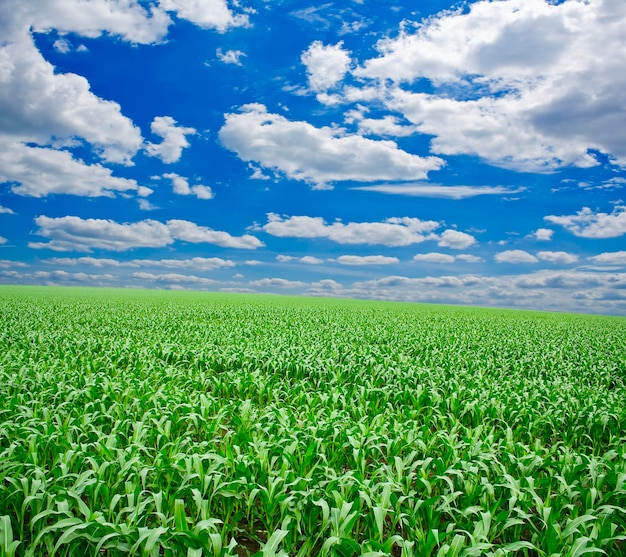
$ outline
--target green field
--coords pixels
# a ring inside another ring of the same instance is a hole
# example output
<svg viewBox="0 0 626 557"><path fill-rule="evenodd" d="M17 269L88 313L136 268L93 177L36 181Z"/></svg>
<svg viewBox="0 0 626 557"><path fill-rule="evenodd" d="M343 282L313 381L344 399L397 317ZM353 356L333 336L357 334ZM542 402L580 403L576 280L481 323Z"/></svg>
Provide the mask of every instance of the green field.
<svg viewBox="0 0 626 557"><path fill-rule="evenodd" d="M626 555L626 318L391 303L223 294L18 287L0 287L0 556L174 555L389 556L576 556L587 554Z"/></svg>

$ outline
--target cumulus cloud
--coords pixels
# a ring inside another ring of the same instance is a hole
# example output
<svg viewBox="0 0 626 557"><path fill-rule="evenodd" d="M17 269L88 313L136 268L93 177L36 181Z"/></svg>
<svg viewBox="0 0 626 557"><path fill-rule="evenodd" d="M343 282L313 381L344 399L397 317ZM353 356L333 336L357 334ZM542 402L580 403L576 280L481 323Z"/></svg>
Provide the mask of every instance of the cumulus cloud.
<svg viewBox="0 0 626 557"><path fill-rule="evenodd" d="M11 209L0 205L0 214L15 214L15 212Z"/></svg>
<svg viewBox="0 0 626 557"><path fill-rule="evenodd" d="M53 46L57 52L59 52L63 54L70 52L71 48L71 45L68 40L61 38L56 40L53 44Z"/></svg>
<svg viewBox="0 0 626 557"><path fill-rule="evenodd" d="M25 31L0 44L0 51L0 139L2 143L12 143L31 142L46 146L52 142L72 141L76 138L81 138L89 142L105 161L127 164L141 146L142 140L139 129L122 113L118 103L101 99L91 92L89 83L84 77L70 73L57 73L54 66L45 60L37 49L30 34Z"/></svg>
<svg viewBox="0 0 626 557"><path fill-rule="evenodd" d="M337 262L342 265L356 266L373 265L386 265L399 263L399 259L397 257L393 257L380 255L356 256L357 255L342 255L337 258Z"/></svg>
<svg viewBox="0 0 626 557"><path fill-rule="evenodd" d="M540 288L561 289L588 288L609 287L622 289L626 287L626 273L602 273L569 271L543 271L528 275L523 275L513 278L513 284L518 287L526 289Z"/></svg>
<svg viewBox="0 0 626 557"><path fill-rule="evenodd" d="M382 118L363 118L358 121L358 129L360 134L367 135L395 137L402 137L409 136L417 132L416 126L401 124L396 116L387 115Z"/></svg>
<svg viewBox="0 0 626 557"><path fill-rule="evenodd" d="M551 215L543 218L547 221L562 226L568 231L578 237L591 238L597 239L618 237L626 234L626 206L620 205L616 205L611 213L595 212L589 208L585 207L574 215L555 216Z"/></svg>
<svg viewBox="0 0 626 557"><path fill-rule="evenodd" d="M4 0L0 6L0 21L4 22L4 27L0 26L5 35L10 32L31 28L36 32L48 32L54 28L61 34L75 33L85 37L96 38L104 34L117 36L129 42L147 44L161 41L167 33L171 20L163 10L155 6L146 9L136 0L71 0L30 0L26 2L19 0Z"/></svg>
<svg viewBox="0 0 626 557"><path fill-rule="evenodd" d="M541 260L546 261L557 264L565 265L574 263L578 261L578 257L577 255L562 251L540 251L535 255Z"/></svg>
<svg viewBox="0 0 626 557"><path fill-rule="evenodd" d="M198 184L196 185L190 186L187 179L175 173L167 173L162 176L172 181L174 193L181 195L194 195L199 199L209 200L214 198L214 193L210 187Z"/></svg>
<svg viewBox="0 0 626 557"><path fill-rule="evenodd" d="M476 263L483 262L483 258L469 254L463 254L453 255L435 252L429 252L431 253L417 254L413 257L413 261L421 262L420 261L435 263L450 264L459 261L467 263Z"/></svg>
<svg viewBox="0 0 626 557"><path fill-rule="evenodd" d="M312 265L318 265L323 263L324 262L322 259L312 256L304 256L300 258L300 262Z"/></svg>
<svg viewBox="0 0 626 557"><path fill-rule="evenodd" d="M49 242L29 242L29 247L36 249L50 249L54 251L62 251L91 252L95 249L114 251L125 251L136 248L147 247L162 247L170 245L176 240L194 243L207 243L229 248L254 249L264 244L253 236L247 235L235 237L226 232L216 231L185 220L170 220L165 223L149 219L133 223L119 223L112 220L98 219L84 219L74 216L55 218L40 216L35 219L38 229L34 234L47 238Z"/></svg>
<svg viewBox="0 0 626 557"><path fill-rule="evenodd" d="M0 268L4 269L8 269L21 267L23 268L28 266L24 263L19 261L0 259Z"/></svg>
<svg viewBox="0 0 626 557"><path fill-rule="evenodd" d="M301 60L306 68L310 88L316 92L324 92L333 87L343 79L349 68L350 64L350 53L344 50L342 41L335 45L325 45L320 41L314 41L302 55Z"/></svg>
<svg viewBox="0 0 626 557"><path fill-rule="evenodd" d="M342 223L338 221L328 224L322 217L297 216L285 217L269 212L267 223L259 229L276 237L308 238L325 238L341 244L377 244L391 246L404 246L422 242L427 239L427 235L441 225L435 221L423 221L419 219L406 217L387 219L383 222Z"/></svg>
<svg viewBox="0 0 626 557"><path fill-rule="evenodd" d="M393 276L372 280L356 282L350 286L336 288L328 294L318 290L317 295L331 295L335 296L428 302L531 308L544 310L606 312L626 312L626 303L616 304L615 300L626 302L622 293L626 285L626 273L595 273L570 270L566 271L541 271L520 275L488 276L470 275L409 278L401 276Z"/></svg>
<svg viewBox="0 0 626 557"><path fill-rule="evenodd" d="M624 3L611 0L552 2L545 0L504 0L496 2L483 0L469 4L469 10L445 11L412 29L406 24L397 37L381 40L378 45L379 56L369 60L354 72L358 77L382 83L380 98L414 124L421 133L432 135L431 149L434 154L474 154L493 164L518 170L549 171L567 165L586 167L599 164L591 149L609 154L618 165L626 165L626 111L623 100L626 80L620 64L625 50L622 31L626 18ZM417 93L410 90L410 85L420 79L428 79L434 87L431 93Z"/></svg>
<svg viewBox="0 0 626 557"><path fill-rule="evenodd" d="M472 235L462 232L456 230L448 229L441 234L438 244L441 247L446 247L454 249L465 249L477 243L476 240Z"/></svg>
<svg viewBox="0 0 626 557"><path fill-rule="evenodd" d="M254 287L266 287L283 289L296 288L300 288L306 286L306 282L299 281L289 280L281 278L263 278L263 279L252 281L249 284Z"/></svg>
<svg viewBox="0 0 626 557"><path fill-rule="evenodd" d="M615 252L606 252L587 258L597 265L622 266L626 265L626 251L619 251Z"/></svg>
<svg viewBox="0 0 626 557"><path fill-rule="evenodd" d="M196 257L185 259L144 259L118 260L110 258L79 257L77 258L50 258L42 262L53 265L65 265L69 266L84 265L93 266L98 268L119 267L128 267L132 268L145 267L155 268L160 267L178 269L192 269L198 271L210 271L222 268L230 268L236 265L233 261L215 257L208 258L200 257Z"/></svg>
<svg viewBox="0 0 626 557"><path fill-rule="evenodd" d="M501 263L522 264L533 263L537 263L538 259L531 254L523 250L507 250L502 252L495 254L494 258L496 262Z"/></svg>
<svg viewBox="0 0 626 557"><path fill-rule="evenodd" d="M197 133L194 128L188 127L178 126L176 121L171 116L156 116L151 124L151 129L152 133L161 137L162 141L160 144L148 143L145 148L147 155L160 158L165 163L173 163L179 161L181 157L183 149L190 146L186 136Z"/></svg>
<svg viewBox="0 0 626 557"><path fill-rule="evenodd" d="M0 182L7 182L12 184L11 190L16 194L33 197L44 197L51 194L68 194L87 197L113 197L116 192L134 191L141 196L149 195L153 191L148 188L141 186L134 180L112 176L111 170L99 164L87 164L73 157L70 152L48 148L27 146L19 143L4 144L4 149L0 150Z"/></svg>
<svg viewBox="0 0 626 557"><path fill-rule="evenodd" d="M455 256L455 259L459 261L463 261L469 263L477 263L485 261L481 258L481 257L469 254L460 254Z"/></svg>
<svg viewBox="0 0 626 557"><path fill-rule="evenodd" d="M215 29L220 32L224 32L231 28L245 26L249 25L249 19L247 14L240 14L234 13L226 0L159 0L160 7L167 11L176 13L177 17L187 20L202 28L210 28Z"/></svg>
<svg viewBox="0 0 626 557"><path fill-rule="evenodd" d="M291 262L296 261L307 264L314 265L318 265L324 263L324 260L313 256L308 256L298 257L286 255L279 255L275 257L278 262Z"/></svg>
<svg viewBox="0 0 626 557"><path fill-rule="evenodd" d="M198 225L189 221L183 220L169 220L166 224L173 237L178 240L193 243L208 243L223 247L242 249L255 249L265 245L255 237L247 234L239 237L235 237L226 232L220 231L216 231L210 228Z"/></svg>
<svg viewBox="0 0 626 557"><path fill-rule="evenodd" d="M422 261L432 263L444 263L446 264L455 262L455 257L451 255L442 253L430 252L432 253L416 254L413 258L414 261Z"/></svg>
<svg viewBox="0 0 626 557"><path fill-rule="evenodd" d="M230 64L240 66L242 65L241 58L246 56L245 52L238 50L228 50L224 52L221 48L217 48L216 54L220 62L227 64Z"/></svg>
<svg viewBox="0 0 626 557"><path fill-rule="evenodd" d="M132 274L132 276L143 281L147 281L159 283L178 284L186 284L194 286L212 286L216 284L216 281L212 279L190 275L175 273L161 273L137 272Z"/></svg>
<svg viewBox="0 0 626 557"><path fill-rule="evenodd" d="M344 130L328 127L318 128L304 121L291 121L281 115L269 113L264 105L253 104L242 107L241 112L227 114L225 123L219 132L220 140L225 147L234 152L243 160L256 163L284 174L289 178L308 182L319 188L323 188L334 182L341 181L371 182L385 180L413 180L425 178L429 171L441 168L444 164L441 159L434 157L421 157L401 150L394 141L376 141L356 135L347 134Z"/></svg>
<svg viewBox="0 0 626 557"><path fill-rule="evenodd" d="M550 241L552 238L554 234L554 230L543 228L538 228L532 235L539 241Z"/></svg>

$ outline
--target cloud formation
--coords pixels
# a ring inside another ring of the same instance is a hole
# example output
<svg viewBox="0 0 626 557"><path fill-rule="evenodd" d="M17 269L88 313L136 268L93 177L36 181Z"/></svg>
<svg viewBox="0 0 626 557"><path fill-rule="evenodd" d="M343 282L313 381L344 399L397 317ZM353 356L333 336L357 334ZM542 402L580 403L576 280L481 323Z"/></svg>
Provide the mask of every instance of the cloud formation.
<svg viewBox="0 0 626 557"><path fill-rule="evenodd" d="M500 186L467 186L463 185L451 186L446 186L437 184L421 183L406 183L404 184L380 184L369 186L363 186L352 188L356 190L373 191L382 193L418 197L440 198L457 200L469 198L482 195L509 195L524 191L520 188L513 189Z"/></svg>
<svg viewBox="0 0 626 557"><path fill-rule="evenodd" d="M501 263L521 264L536 263L538 262L538 258L523 250L516 249L514 250L506 250L502 252L495 254L494 258L496 262Z"/></svg>
<svg viewBox="0 0 626 557"><path fill-rule="evenodd" d="M120 252L143 247L163 247L173 244L175 240L193 243L207 243L229 248L246 249L255 249L264 245L256 237L249 235L235 237L226 232L213 230L185 220L170 220L165 223L149 219L133 223L119 223L112 220L96 219L84 219L74 216L55 218L40 216L35 219L38 229L34 234L47 238L49 242L30 242L29 247L35 249L49 249L55 251L91 252L95 249Z"/></svg>
<svg viewBox="0 0 626 557"><path fill-rule="evenodd" d="M214 194L211 187L199 184L190 186L187 179L175 173L167 173L162 176L172 181L174 194L183 195L194 195L199 199L209 200L214 198Z"/></svg>
<svg viewBox="0 0 626 557"><path fill-rule="evenodd" d="M318 93L324 92L332 88L343 79L349 68L350 64L350 53L344 50L342 41L335 45L325 45L320 41L314 41L302 55L301 60L306 68L309 86L314 91Z"/></svg>
<svg viewBox="0 0 626 557"><path fill-rule="evenodd" d="M148 143L145 148L148 155L160 158L165 163L173 163L179 161L181 157L183 149L190 146L186 136L197 133L194 128L188 127L178 126L176 121L171 116L159 116L154 118L151 124L151 129L152 133L161 137L162 141L160 144Z"/></svg>
<svg viewBox="0 0 626 557"><path fill-rule="evenodd" d="M159 6L163 9L175 13L177 17L187 20L203 28L213 28L220 32L224 32L231 28L236 27L247 26L249 23L248 15L234 12L229 6L228 0L159 0Z"/></svg>
<svg viewBox="0 0 626 557"><path fill-rule="evenodd" d="M552 215L544 217L546 221L562 226L569 232L578 237L599 239L619 237L626 234L626 206L622 205L616 205L611 213L595 212L588 207L585 207L574 215L568 215L558 216Z"/></svg>
<svg viewBox="0 0 626 557"><path fill-rule="evenodd" d="M291 121L281 115L269 113L263 104L250 104L242 107L240 112L227 114L225 123L219 132L219 138L224 146L238 155L242 160L255 163L283 174L289 178L307 182L318 188L325 188L334 182L345 181L370 182L385 180L413 180L425 178L429 171L441 168L444 161L435 157L421 157L401 150L395 142L383 140L379 141L364 138L359 135L351 135L340 129L328 127L318 128L304 121Z"/></svg>
<svg viewBox="0 0 626 557"><path fill-rule="evenodd" d="M369 255L365 256L347 255L341 255L336 260L339 264L351 266L387 265L400 263L398 257L394 257L379 255Z"/></svg>
<svg viewBox="0 0 626 557"><path fill-rule="evenodd" d="M379 56L366 61L353 73L362 79L374 80L383 85L380 95L390 109L397 111L414 124L421 133L432 135L431 152L442 155L471 154L479 156L492 164L518 170L547 171L569 165L584 167L600 164L592 149L611 155L615 164L626 166L626 110L623 100L626 80L621 63L626 52L623 35L626 13L623 3L612 0L550 2L543 0L504 0L496 2L483 0L469 4L469 9L443 12L413 28L406 24L398 37L381 40L378 45ZM409 86L419 79L428 79L433 86L433 93L414 93Z"/></svg>
<svg viewBox="0 0 626 557"><path fill-rule="evenodd" d="M329 224L321 217L297 216L285 217L270 212L268 216L268 222L259 229L273 236L288 238L324 238L340 244L362 244L396 246L404 246L422 242L426 240L431 232L441 225L435 221L425 221L415 218L404 217L387 219L383 222L342 223L337 221Z"/></svg>
<svg viewBox="0 0 626 557"><path fill-rule="evenodd" d="M21 143L7 143L0 151L0 181L12 184L11 191L19 195L34 197L45 197L52 194L68 194L86 197L114 197L115 193L132 191L141 196L149 195L153 190L138 184L135 180L112 176L112 171L100 164L87 164L75 158L68 151L49 148L27 146Z"/></svg>

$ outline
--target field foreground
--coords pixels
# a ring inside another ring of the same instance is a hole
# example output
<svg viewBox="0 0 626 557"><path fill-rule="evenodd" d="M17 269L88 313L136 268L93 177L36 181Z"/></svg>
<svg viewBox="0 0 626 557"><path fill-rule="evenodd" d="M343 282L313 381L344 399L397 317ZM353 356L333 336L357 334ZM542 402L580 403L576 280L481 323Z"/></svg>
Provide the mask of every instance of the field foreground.
<svg viewBox="0 0 626 557"><path fill-rule="evenodd" d="M190 557L231 555L410 556L578 556L588 553L626 555L626 318L386 303L192 293L0 287L0 556L177 555Z"/></svg>

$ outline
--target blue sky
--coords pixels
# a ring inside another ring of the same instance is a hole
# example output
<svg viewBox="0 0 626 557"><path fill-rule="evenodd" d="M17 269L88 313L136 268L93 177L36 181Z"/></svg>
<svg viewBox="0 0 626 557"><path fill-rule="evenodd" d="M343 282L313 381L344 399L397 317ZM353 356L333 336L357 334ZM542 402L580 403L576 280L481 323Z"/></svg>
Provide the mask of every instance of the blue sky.
<svg viewBox="0 0 626 557"><path fill-rule="evenodd" d="M281 293L618 314L626 315L626 4L621 0L426 2L205 0L3 0L0 11L0 283L77 285Z"/></svg>

